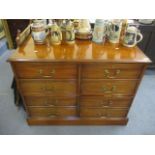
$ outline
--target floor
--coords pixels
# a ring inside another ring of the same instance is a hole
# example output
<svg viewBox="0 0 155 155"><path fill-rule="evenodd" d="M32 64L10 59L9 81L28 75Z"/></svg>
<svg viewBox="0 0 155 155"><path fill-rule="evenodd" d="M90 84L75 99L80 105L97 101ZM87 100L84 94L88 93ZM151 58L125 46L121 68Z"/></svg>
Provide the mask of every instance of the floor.
<svg viewBox="0 0 155 155"><path fill-rule="evenodd" d="M10 88L13 76L10 66L6 61L6 60L11 53L11 51L6 51L0 58L0 134L10 135L11 134L15 135L20 134L24 135L28 134L47 135L47 134L54 135L73 135L71 134L80 135L88 135L92 134L97 135L112 135L141 134L146 135L151 134L155 134L155 70L147 70L141 84L134 101L132 108L131 108L128 116L130 120L126 126L28 126L25 120L26 118L26 114L22 108L18 108L14 105L13 92Z"/></svg>

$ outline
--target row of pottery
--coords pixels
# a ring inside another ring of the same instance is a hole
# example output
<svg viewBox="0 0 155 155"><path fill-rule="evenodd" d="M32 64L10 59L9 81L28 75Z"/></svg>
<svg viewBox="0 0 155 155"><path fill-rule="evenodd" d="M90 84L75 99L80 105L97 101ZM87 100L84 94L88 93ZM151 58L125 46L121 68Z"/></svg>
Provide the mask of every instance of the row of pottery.
<svg viewBox="0 0 155 155"><path fill-rule="evenodd" d="M144 38L136 26L128 26L127 21L119 20L115 20L107 21L109 20L96 19L94 29L94 31L92 32L90 24L88 20L84 19L80 20L78 27L76 22L76 29L75 26L71 20L62 20L61 24L58 25L57 22L54 21L50 27L50 28L45 24L44 20L33 20L33 23L31 24L32 36L36 44L43 44L45 41L46 37L50 32L51 39L51 43L54 45L58 45L62 43L74 44L75 40L75 38L78 39L92 39L93 42L98 43L104 44L105 40L107 39L112 43L122 43L124 46L129 47L133 47Z"/></svg>
<svg viewBox="0 0 155 155"><path fill-rule="evenodd" d="M123 21L121 20L114 20L110 21L99 19L98 19L95 21L95 25L93 33L93 38L92 40L97 43L104 43L107 37L109 41L109 42L114 43L121 43L125 46L129 47L133 47L143 39L143 37L139 30L136 27L132 26L128 26L127 23L123 23Z"/></svg>

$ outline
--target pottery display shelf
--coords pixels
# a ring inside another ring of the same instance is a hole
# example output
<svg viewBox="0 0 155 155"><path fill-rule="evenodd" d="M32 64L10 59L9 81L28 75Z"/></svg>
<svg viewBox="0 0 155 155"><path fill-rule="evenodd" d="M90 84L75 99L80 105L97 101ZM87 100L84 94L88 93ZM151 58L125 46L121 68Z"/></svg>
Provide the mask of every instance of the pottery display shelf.
<svg viewBox="0 0 155 155"><path fill-rule="evenodd" d="M11 56L8 61L9 61L12 67L20 94L23 100L27 114L27 121L29 125L106 125L123 125L127 124L128 120L127 116L147 65L151 62L149 58L145 56L141 50L137 47L129 48L116 44L111 44L107 42L103 45L96 44L90 41L77 41L72 45L62 44L64 45L50 45L47 38L45 45L35 45L32 38L30 36ZM138 112L136 115L140 115Z"/></svg>

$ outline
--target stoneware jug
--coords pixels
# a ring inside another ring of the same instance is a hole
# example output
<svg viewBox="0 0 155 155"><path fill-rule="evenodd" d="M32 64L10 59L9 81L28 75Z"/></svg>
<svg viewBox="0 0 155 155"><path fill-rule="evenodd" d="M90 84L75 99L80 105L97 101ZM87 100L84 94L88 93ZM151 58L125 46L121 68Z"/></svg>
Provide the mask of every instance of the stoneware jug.
<svg viewBox="0 0 155 155"><path fill-rule="evenodd" d="M78 31L78 33L85 34L89 34L91 31L91 27L90 23L88 19L81 19L80 21L80 25Z"/></svg>
<svg viewBox="0 0 155 155"><path fill-rule="evenodd" d="M38 44L43 44L45 41L46 37L48 33L47 28L43 20L34 20L32 24L31 23L31 27L32 33L31 33L35 43Z"/></svg>
<svg viewBox="0 0 155 155"><path fill-rule="evenodd" d="M56 21L51 27L51 43L54 45L60 45L61 43L62 37L62 33L60 28L57 24Z"/></svg>
<svg viewBox="0 0 155 155"><path fill-rule="evenodd" d="M120 37L122 26L122 21L117 19L110 21L108 25L108 36L109 42L114 43L119 43Z"/></svg>
<svg viewBox="0 0 155 155"><path fill-rule="evenodd" d="M98 43L104 43L105 42L106 32L107 30L106 21L101 19L96 19L93 33L93 37L92 41Z"/></svg>
<svg viewBox="0 0 155 155"><path fill-rule="evenodd" d="M127 47L133 47L143 39L143 36L137 28L133 26L129 26L131 27L128 27L125 33L123 40L123 45Z"/></svg>

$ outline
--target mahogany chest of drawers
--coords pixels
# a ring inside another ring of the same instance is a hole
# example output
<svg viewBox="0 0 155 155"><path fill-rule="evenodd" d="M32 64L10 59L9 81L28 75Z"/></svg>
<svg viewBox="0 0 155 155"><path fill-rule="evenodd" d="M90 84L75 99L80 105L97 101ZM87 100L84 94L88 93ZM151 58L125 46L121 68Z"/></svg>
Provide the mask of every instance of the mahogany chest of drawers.
<svg viewBox="0 0 155 155"><path fill-rule="evenodd" d="M28 116L27 120L29 125L47 125L51 124L62 125L125 125L128 120L127 116L133 100L148 63L152 62L136 47L132 48L127 48L120 45L115 45L108 43L104 45L100 45L93 43L90 41L78 41L73 45L67 45L49 46L49 44L41 45L34 45L32 38L30 37L27 41L16 50L9 59L15 76L18 88L24 102L26 110Z"/></svg>

